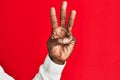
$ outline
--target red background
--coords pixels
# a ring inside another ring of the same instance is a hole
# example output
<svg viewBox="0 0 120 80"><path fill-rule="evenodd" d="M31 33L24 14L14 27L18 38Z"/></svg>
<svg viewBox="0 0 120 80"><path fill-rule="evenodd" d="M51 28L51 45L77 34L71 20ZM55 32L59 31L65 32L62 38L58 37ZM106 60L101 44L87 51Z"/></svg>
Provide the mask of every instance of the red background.
<svg viewBox="0 0 120 80"><path fill-rule="evenodd" d="M77 14L73 30L73 34L74 34L77 40L77 42L73 53L69 59L68 58L67 64L63 72L61 80L120 80L120 4L119 0L68 0L68 10L67 14L69 15L71 9L75 9L77 10ZM60 6L62 1L62 0L0 0L0 63L7 73L12 76L17 80L31 80L35 75L38 71L39 65L42 64L48 52L47 53L47 48L46 43L49 37L51 31L51 27L49 14L49 10L51 6L55 6L57 10L57 15L59 19Z"/></svg>

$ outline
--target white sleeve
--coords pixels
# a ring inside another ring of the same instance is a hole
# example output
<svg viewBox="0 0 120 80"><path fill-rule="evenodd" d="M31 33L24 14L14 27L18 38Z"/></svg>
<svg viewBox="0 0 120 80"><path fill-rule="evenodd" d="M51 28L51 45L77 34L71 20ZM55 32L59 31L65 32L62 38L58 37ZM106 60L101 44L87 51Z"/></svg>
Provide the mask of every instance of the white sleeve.
<svg viewBox="0 0 120 80"><path fill-rule="evenodd" d="M63 70L64 66L65 68L65 63L64 65L60 65L56 64L53 62L51 60L48 55L45 60L44 64L41 65L39 69L39 71L36 75L33 80L60 80L61 74Z"/></svg>
<svg viewBox="0 0 120 80"><path fill-rule="evenodd" d="M0 65L0 80L16 80L10 76L6 73L4 71L2 67Z"/></svg>

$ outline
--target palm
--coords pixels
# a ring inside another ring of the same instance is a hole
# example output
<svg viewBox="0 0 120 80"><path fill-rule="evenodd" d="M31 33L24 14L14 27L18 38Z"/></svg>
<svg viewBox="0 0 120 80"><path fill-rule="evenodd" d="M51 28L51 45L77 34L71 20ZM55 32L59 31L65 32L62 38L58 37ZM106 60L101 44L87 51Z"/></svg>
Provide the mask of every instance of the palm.
<svg viewBox="0 0 120 80"><path fill-rule="evenodd" d="M66 51L66 50L63 49L67 49L65 48L69 46L66 44L62 44L56 43L56 45L52 44L54 45L52 49L51 48L51 53L55 53L54 56L59 57L62 59L64 57L60 57L61 55L65 55ZM68 33L67 35L67 29L62 27L59 27L55 30L56 34L57 35L53 35L52 39L56 39L59 38L57 39L67 37ZM67 52L68 54L66 55L69 55L68 50ZM56 41L52 42L55 43L55 42Z"/></svg>
<svg viewBox="0 0 120 80"><path fill-rule="evenodd" d="M75 11L72 11L68 22L68 26L66 28L65 22L66 24L65 20L66 22L65 18L66 20L66 11L67 3L68 2L64 1L61 8L61 26L58 27L58 25L56 15L55 8L51 8L51 13L50 11L52 25L53 27L51 36L49 40L48 41L48 48L49 54L53 61L57 63L60 63L65 61L70 55L72 53L75 42L75 38L72 36L72 32L71 32L75 17Z"/></svg>

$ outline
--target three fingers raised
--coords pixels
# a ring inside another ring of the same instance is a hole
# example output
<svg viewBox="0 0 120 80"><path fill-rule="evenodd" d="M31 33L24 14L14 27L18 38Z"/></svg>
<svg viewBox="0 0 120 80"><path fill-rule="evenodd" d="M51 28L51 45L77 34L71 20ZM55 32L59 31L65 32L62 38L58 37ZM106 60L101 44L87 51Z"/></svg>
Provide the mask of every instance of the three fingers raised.
<svg viewBox="0 0 120 80"><path fill-rule="evenodd" d="M65 1L64 0L61 7L61 11L60 18L61 26L63 27L67 26L65 25L66 23L66 16L67 2ZM50 10L50 17L53 29L57 28L58 27L58 23L56 15L56 12L54 7L53 6ZM76 11L74 10L72 10L70 14L70 16L68 22L68 31L71 32L72 30L72 26L73 26L76 14Z"/></svg>

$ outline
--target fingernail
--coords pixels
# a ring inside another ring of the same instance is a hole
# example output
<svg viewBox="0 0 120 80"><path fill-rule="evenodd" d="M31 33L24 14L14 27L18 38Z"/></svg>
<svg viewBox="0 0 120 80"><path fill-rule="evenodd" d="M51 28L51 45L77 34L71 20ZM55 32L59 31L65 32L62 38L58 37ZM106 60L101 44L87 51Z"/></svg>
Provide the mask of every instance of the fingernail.
<svg viewBox="0 0 120 80"><path fill-rule="evenodd" d="M67 1L63 1L63 3L62 8L65 9L66 9L67 5Z"/></svg>
<svg viewBox="0 0 120 80"><path fill-rule="evenodd" d="M76 14L76 10L72 10L72 13L75 14Z"/></svg>
<svg viewBox="0 0 120 80"><path fill-rule="evenodd" d="M68 38L64 38L63 41L64 44L67 44L68 42Z"/></svg>
<svg viewBox="0 0 120 80"><path fill-rule="evenodd" d="M55 15L56 14L55 9L54 7L51 7L51 11L50 9L51 15Z"/></svg>

